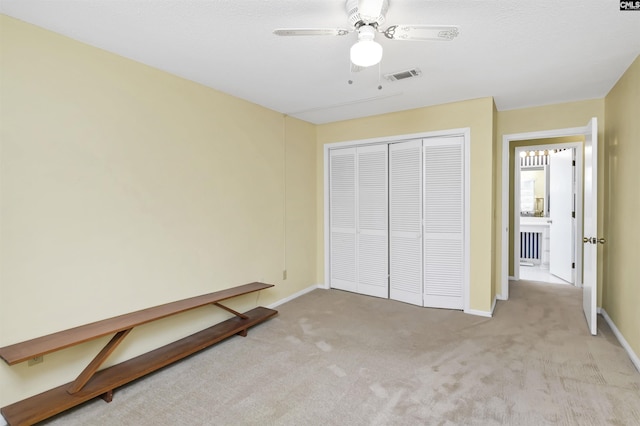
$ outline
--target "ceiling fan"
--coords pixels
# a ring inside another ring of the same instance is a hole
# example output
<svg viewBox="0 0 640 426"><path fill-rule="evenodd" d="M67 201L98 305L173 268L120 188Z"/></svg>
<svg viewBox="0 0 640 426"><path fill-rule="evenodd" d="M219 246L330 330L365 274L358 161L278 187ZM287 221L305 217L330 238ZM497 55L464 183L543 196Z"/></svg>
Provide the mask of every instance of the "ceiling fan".
<svg viewBox="0 0 640 426"><path fill-rule="evenodd" d="M357 33L358 41L350 48L350 58L353 65L364 68L379 63L382 57L383 49L381 45L375 41L376 33L381 33L387 38L393 40L402 40L425 41L429 40L450 41L459 35L459 30L457 26L436 25L393 25L383 30L379 27L385 22L385 16L389 6L389 0L346 0L346 9L350 28L280 28L273 31L277 36L319 36L323 35L344 36L353 32Z"/></svg>

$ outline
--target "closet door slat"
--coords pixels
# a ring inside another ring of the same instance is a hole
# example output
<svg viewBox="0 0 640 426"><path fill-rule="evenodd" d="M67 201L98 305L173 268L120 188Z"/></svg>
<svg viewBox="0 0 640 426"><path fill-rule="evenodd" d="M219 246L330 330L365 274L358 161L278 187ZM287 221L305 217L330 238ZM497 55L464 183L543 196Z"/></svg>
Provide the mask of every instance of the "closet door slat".
<svg viewBox="0 0 640 426"><path fill-rule="evenodd" d="M422 229L422 140L407 141L389 145L389 164L390 246L390 299L423 306Z"/></svg>
<svg viewBox="0 0 640 426"><path fill-rule="evenodd" d="M330 287L355 292L357 287L356 254L356 148L347 149L334 150L330 152L329 178L330 192L329 206L330 218Z"/></svg>
<svg viewBox="0 0 640 426"><path fill-rule="evenodd" d="M464 251L464 168L463 137L447 137L441 138L425 139L423 147L423 171L424 257L424 306L457 309L463 309Z"/></svg>
<svg viewBox="0 0 640 426"><path fill-rule="evenodd" d="M387 298L389 293L388 274L388 151L387 145L375 145L357 148L357 257L357 293Z"/></svg>

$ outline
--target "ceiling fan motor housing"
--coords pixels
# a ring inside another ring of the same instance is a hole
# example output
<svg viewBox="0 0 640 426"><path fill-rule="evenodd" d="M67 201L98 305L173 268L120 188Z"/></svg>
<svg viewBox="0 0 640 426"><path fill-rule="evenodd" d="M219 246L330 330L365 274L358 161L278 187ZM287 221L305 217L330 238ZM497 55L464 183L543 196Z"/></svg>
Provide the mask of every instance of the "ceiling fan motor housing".
<svg viewBox="0 0 640 426"><path fill-rule="evenodd" d="M349 25L355 28L358 28L363 25L371 25L375 27L383 24L385 20L385 16L389 5L388 0L383 0L380 15L373 20L368 19L366 23L362 17L358 8L359 0L346 0L346 9L348 17L348 21Z"/></svg>

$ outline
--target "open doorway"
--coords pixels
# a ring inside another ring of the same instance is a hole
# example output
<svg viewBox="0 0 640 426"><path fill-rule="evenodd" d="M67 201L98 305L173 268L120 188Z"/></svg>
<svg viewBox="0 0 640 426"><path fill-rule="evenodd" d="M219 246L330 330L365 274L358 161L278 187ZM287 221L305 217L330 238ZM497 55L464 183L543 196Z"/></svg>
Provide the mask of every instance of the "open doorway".
<svg viewBox="0 0 640 426"><path fill-rule="evenodd" d="M511 275L515 279L561 284L575 285L579 282L576 257L579 250L578 231L578 218L582 218L581 182L579 182L577 170L582 170L582 137L576 137L577 142L566 142L567 137L563 138L525 141L531 145L515 146L513 179L510 185L510 199L513 205L513 271Z"/></svg>
<svg viewBox="0 0 640 426"><path fill-rule="evenodd" d="M531 145L530 140L550 139L555 142L564 137L583 138L576 149L577 189L577 206L582 206L582 214L576 213L576 237L581 239L582 244L578 243L575 256L576 286L582 287L584 314L591 334L597 334L597 280L598 266L597 245L605 242L604 238L597 238L598 198L597 186L598 178L598 120L593 116L584 127L570 128L515 134L507 134L503 136L502 151L502 220L500 290L497 299L509 300L509 279L515 268L513 263L514 253L520 249L516 246L514 234L519 234L519 221L514 219L513 196L508 189L514 181L513 172L513 164L516 145ZM578 161L585 166L578 165Z"/></svg>
<svg viewBox="0 0 640 426"><path fill-rule="evenodd" d="M576 209L582 208L582 202L584 179L583 171L584 149L584 128L569 128L507 135L503 135L502 156L502 183L502 214L503 222L501 288L498 298L504 300L508 299L509 280L516 280L520 279L521 222L519 197L521 176L516 171L520 165L521 152L560 150L568 149L575 153L576 168L575 189L576 196L575 205ZM577 240L581 238L583 229L583 211L576 210L575 217L574 234L572 242L574 250L572 255L575 265L572 280L575 286L580 287L583 281L582 273L583 247ZM546 192L544 206L534 206L534 215L536 210L541 211L543 215L553 211L548 198L551 187L545 184ZM528 227L528 220L524 220ZM551 220L545 218L540 220Z"/></svg>

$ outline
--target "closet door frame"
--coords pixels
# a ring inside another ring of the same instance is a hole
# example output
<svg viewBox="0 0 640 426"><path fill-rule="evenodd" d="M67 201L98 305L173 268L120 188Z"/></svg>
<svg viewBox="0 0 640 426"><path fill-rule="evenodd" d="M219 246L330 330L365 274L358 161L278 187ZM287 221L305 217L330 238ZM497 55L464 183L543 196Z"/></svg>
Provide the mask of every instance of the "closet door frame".
<svg viewBox="0 0 640 426"><path fill-rule="evenodd" d="M329 157L331 149L382 144L387 144L420 139L425 139L437 137L460 136L464 137L464 207L464 273L463 286L464 302L464 313L475 313L469 308L470 296L470 127L438 131L399 135L384 137L331 143L323 145L324 161L323 166L324 178L324 283L317 286L321 288L329 289L331 273L330 266L330 235L329 162Z"/></svg>

